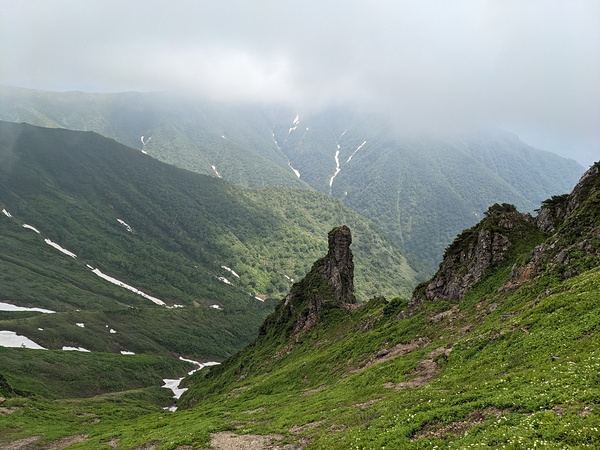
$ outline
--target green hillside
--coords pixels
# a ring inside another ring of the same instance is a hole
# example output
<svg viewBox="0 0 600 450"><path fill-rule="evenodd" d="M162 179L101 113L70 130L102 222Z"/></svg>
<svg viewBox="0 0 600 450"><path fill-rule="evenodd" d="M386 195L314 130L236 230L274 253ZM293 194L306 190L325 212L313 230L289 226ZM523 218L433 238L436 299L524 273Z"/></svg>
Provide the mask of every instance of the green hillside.
<svg viewBox="0 0 600 450"><path fill-rule="evenodd" d="M396 246L368 221L325 194L274 187L263 191L235 187L217 178L203 176L167 165L95 133L41 128L2 122L0 126L0 206L7 212L0 215L2 248L0 300L22 306L39 307L61 312L55 315L37 314L12 320L16 313L2 313L2 328L22 333L46 348L81 347L95 351L132 351L136 353L174 353L210 359L222 359L251 339L274 304L290 288L293 279L301 277L326 245L322 237L331 226L341 222L352 223L363 237L357 239L357 252L373 263L357 281L357 295L364 301L380 290L395 295L408 292L416 282L415 275ZM91 268L143 292L147 298L108 282ZM75 255L76 259L47 244L48 240ZM107 327L120 332L109 336ZM85 330L74 325L86 322Z"/></svg>
<svg viewBox="0 0 600 450"><path fill-rule="evenodd" d="M593 165L570 195L547 200L536 220L508 205L493 205L479 224L464 232L448 248L440 271L409 298L375 299L358 308L350 297L338 295L339 274L345 285L340 292L349 291L349 252L332 244L326 257L318 261L265 323L257 340L221 365L202 370L187 380L190 389L180 401L187 409L170 414L148 404L149 392L78 400L76 408L67 400L51 401L24 395L6 380L3 393L7 398L0 407L11 413L0 416L1 442L73 442L73 448L112 448L199 449L211 448L314 449L548 448L596 448L600 446L599 320L600 264L600 163ZM455 283L466 289L459 297L445 295ZM338 236L342 229L334 228L329 236ZM356 270L360 271L359 257L355 254ZM350 240L332 240L348 246Z"/></svg>
<svg viewBox="0 0 600 450"><path fill-rule="evenodd" d="M133 92L109 94L92 94L80 92L60 92L38 91L0 86L0 120L29 123L35 125L85 131L94 131L136 149L143 150L159 160L202 174L216 176L216 171L230 182L250 187L263 187L269 185L278 185L304 189L309 187L299 180L287 166L286 156L276 148L271 135L270 121L260 107L237 107L197 101L192 98L164 93L141 93Z"/></svg>
<svg viewBox="0 0 600 450"><path fill-rule="evenodd" d="M305 112L264 105L240 106L207 102L166 93L93 94L78 92L61 93L2 87L0 91L0 119L37 125L94 131L143 151L162 161L203 174L222 177L232 183L250 187L283 186L299 189L313 188L341 199L345 205L372 220L387 232L406 253L414 266L425 276L433 274L446 247L458 232L475 224L491 204L510 203L531 213L544 199L567 192L574 186L584 169L576 162L531 147L509 133L497 130L485 130L459 136L406 135L401 133L386 118L341 107L319 112Z"/></svg>
<svg viewBox="0 0 600 450"><path fill-rule="evenodd" d="M277 130L276 137L294 167L302 174L301 178L319 191L328 192L339 198L349 207L371 219L391 234L415 263L424 263L426 272L433 273L445 248L456 234L479 221L489 206L495 203L512 203L522 210L532 212L548 197L570 191L584 171L576 162L529 146L512 134L498 130L486 130L461 136L399 135L385 118L334 110L300 119L296 129L289 133L292 115L288 114Z"/></svg>

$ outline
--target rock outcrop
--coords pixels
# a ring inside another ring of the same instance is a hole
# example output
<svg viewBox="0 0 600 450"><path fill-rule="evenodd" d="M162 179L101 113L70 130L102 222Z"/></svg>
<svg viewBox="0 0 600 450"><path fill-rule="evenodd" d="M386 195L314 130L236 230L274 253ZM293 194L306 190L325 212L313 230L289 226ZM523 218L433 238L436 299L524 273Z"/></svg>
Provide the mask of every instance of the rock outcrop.
<svg viewBox="0 0 600 450"><path fill-rule="evenodd" d="M543 203L538 215L535 219L528 214L519 213L513 205L492 205L485 214L485 218L478 224L460 234L447 249L439 269L432 279L418 286L409 304L409 309L413 310L424 301L443 300L461 301L470 287L485 276L488 269L511 258L511 247L526 240L531 242L545 240L541 244L532 248L524 263L514 263L509 279L501 289L512 290L543 272L552 272L563 278L570 277L599 265L600 255L600 163L597 162L586 172L570 194L555 196Z"/></svg>
<svg viewBox="0 0 600 450"><path fill-rule="evenodd" d="M483 220L478 224L459 235L446 251L442 262L438 271L430 281L421 285L416 289L409 306L414 307L426 300L462 300L466 292L473 284L482 279L488 269L494 265L506 259L514 243L537 227L531 215L518 212L513 205L505 204L495 204L488 209Z"/></svg>
<svg viewBox="0 0 600 450"><path fill-rule="evenodd" d="M541 231L553 233L548 240L534 249L529 260L525 265L514 267L513 274L517 277L524 271L529 272L533 277L546 271L556 274L563 278L568 278L597 266L600 259L600 163L596 162L583 176L570 194L551 198L543 203L537 218L537 223Z"/></svg>
<svg viewBox="0 0 600 450"><path fill-rule="evenodd" d="M315 262L310 272L299 282L294 284L290 292L263 324L260 331L261 336L284 331L288 335L293 335L297 339L304 333L313 329L323 311L328 308L343 308L348 304L357 303L354 294L354 269L353 256L350 246L352 242L352 236L349 228L344 225L335 228L329 232L328 237L329 248L326 256Z"/></svg>

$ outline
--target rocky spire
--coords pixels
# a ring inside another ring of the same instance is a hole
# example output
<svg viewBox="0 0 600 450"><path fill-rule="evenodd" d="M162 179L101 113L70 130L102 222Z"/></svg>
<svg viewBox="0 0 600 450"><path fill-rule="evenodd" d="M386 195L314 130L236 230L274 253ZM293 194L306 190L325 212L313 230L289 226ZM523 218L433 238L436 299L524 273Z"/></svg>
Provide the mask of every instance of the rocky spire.
<svg viewBox="0 0 600 450"><path fill-rule="evenodd" d="M321 274L330 286L334 288L336 301L343 303L357 303L354 294L354 270L353 255L350 246L352 242L352 237L350 229L347 226L343 225L330 231L328 235L329 248L328 253L324 259L324 265Z"/></svg>
<svg viewBox="0 0 600 450"><path fill-rule="evenodd" d="M268 335L282 332L293 335L297 339L305 332L314 328L320 317L322 311L327 308L343 308L346 304L357 303L354 294L354 266L352 252L350 248L352 237L350 229L343 225L332 230L328 234L329 249L327 255L314 263L310 272L299 282L294 284L290 292L271 315L267 318L260 331L260 335Z"/></svg>

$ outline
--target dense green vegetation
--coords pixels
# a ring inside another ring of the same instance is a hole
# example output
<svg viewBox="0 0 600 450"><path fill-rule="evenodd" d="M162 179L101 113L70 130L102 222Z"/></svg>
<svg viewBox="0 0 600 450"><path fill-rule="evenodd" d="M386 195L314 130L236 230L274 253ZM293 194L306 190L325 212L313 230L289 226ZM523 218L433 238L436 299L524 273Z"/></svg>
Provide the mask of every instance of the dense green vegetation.
<svg viewBox="0 0 600 450"><path fill-rule="evenodd" d="M219 180L172 167L96 134L4 123L0 125L0 208L7 212L0 214L0 301L22 306L44 308L57 312L51 315L32 312L0 312L0 330L12 330L46 348L81 347L94 352L128 352L221 361L255 338L261 323L296 279L300 278L327 246L325 235L330 226L346 222L356 230L356 251L368 265L357 280L357 295L364 301L378 291L394 296L408 293L416 277L397 247L370 222L344 207L340 201L313 191L273 187L263 190L243 189ZM98 277L89 267L99 268L102 272L165 302L167 306L180 305L184 308L167 308ZM78 256L73 258L44 242L47 238ZM34 226L40 234L22 225ZM1 362L0 367L14 367Z"/></svg>
<svg viewBox="0 0 600 450"><path fill-rule="evenodd" d="M536 228L523 228L520 241L512 246L508 257L491 265L482 278L468 290L463 300L428 301L412 311L406 298L376 298L359 308L326 307L312 331L294 336L265 331L255 342L219 366L200 371L186 381L190 388L181 402L189 408L170 415L149 404L149 390L78 400L76 407L68 400L49 402L43 397L33 398L19 393L19 385L4 388L6 399L1 407L11 412L0 417L0 443L37 435L46 442L73 435L84 436L72 448L139 448L150 445L159 449L206 449L214 433L229 432L238 435L265 435L280 445L293 444L308 449L548 448L598 448L600 444L600 302L600 274L598 249L598 172L595 179L567 199L572 208L554 233L540 234ZM545 246L553 242L565 249L581 249L580 260L596 261L592 268L583 265L577 275L555 270L560 261L553 258L553 249ZM480 225L512 230L512 223L495 223L496 215L516 213L511 205L495 205ZM526 280L515 286L512 277L515 266L539 264ZM309 277L305 283L294 286L310 293L321 286ZM458 239L445 256L462 251ZM540 259L539 252L548 252L549 259ZM580 230L565 226L581 222Z"/></svg>
<svg viewBox="0 0 600 450"><path fill-rule="evenodd" d="M434 272L445 248L459 231L475 224L490 204L506 202L514 204L522 211L533 211L544 198L570 191L584 169L578 163L530 147L511 134L495 130L473 133L467 136L438 137L429 135L411 136L402 135L387 121L375 115L340 108L308 114L284 108L219 104L162 93L87 94L79 92L59 93L3 87L0 91L0 119L46 126L95 131L137 149L143 149L155 158L199 173L216 176L215 170L228 181L243 186L260 187L276 185L300 189L312 188L339 198L347 206L372 220L387 232L408 255L413 266L426 277ZM336 151L340 170L332 181L336 168ZM300 173L301 179L295 177L292 167Z"/></svg>

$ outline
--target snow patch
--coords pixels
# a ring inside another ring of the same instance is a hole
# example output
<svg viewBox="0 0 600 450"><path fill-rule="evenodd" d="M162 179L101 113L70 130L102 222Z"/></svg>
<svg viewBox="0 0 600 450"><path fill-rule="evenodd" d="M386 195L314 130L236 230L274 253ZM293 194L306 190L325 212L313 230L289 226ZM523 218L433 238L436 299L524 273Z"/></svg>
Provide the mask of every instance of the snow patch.
<svg viewBox="0 0 600 450"><path fill-rule="evenodd" d="M284 277L291 282L294 283L294 279L284 274Z"/></svg>
<svg viewBox="0 0 600 450"><path fill-rule="evenodd" d="M299 123L300 119L299 114L297 114L293 122L293 125L297 125Z"/></svg>
<svg viewBox="0 0 600 450"><path fill-rule="evenodd" d="M215 304L209 306L211 307L211 308L219 310L223 310L222 309L219 305Z"/></svg>
<svg viewBox="0 0 600 450"><path fill-rule="evenodd" d="M55 313L55 311L40 308L36 308L22 307L14 305L8 303L0 302L0 311L33 311L45 313Z"/></svg>
<svg viewBox="0 0 600 450"><path fill-rule="evenodd" d="M37 234L41 234L40 233L36 228L32 226L27 224L23 224L23 227L27 229L29 229L37 233Z"/></svg>
<svg viewBox="0 0 600 450"><path fill-rule="evenodd" d="M34 349L46 349L25 336L19 335L15 332L11 331L0 331L0 346L5 347L27 348Z"/></svg>
<svg viewBox="0 0 600 450"><path fill-rule="evenodd" d="M219 172L218 171L215 165L211 165L212 170L214 171L218 178L223 178Z"/></svg>
<svg viewBox="0 0 600 450"><path fill-rule="evenodd" d="M64 351L71 351L88 352L92 352L82 347L77 347L63 346L62 349Z"/></svg>
<svg viewBox="0 0 600 450"><path fill-rule="evenodd" d="M329 184L329 186L331 189L335 178L339 173L341 171L339 159L340 149L340 145L338 144L334 159L335 159L336 167L335 172L331 178Z"/></svg>
<svg viewBox="0 0 600 450"><path fill-rule="evenodd" d="M349 163L353 157L367 142L366 139L349 157L346 162Z"/></svg>
<svg viewBox="0 0 600 450"><path fill-rule="evenodd" d="M116 285L131 291L141 296L150 300L156 304L163 306L165 306L165 302L155 297L149 295L137 289L118 280L103 273L97 268L92 270L93 273L102 278Z"/></svg>
<svg viewBox="0 0 600 450"><path fill-rule="evenodd" d="M64 248L50 240L46 238L45 241L47 244L55 248L61 252L73 258L77 258L77 255Z"/></svg>
<svg viewBox="0 0 600 450"><path fill-rule="evenodd" d="M224 283L229 285L233 285L234 284L230 282L227 278L223 277L217 277L218 280L223 282Z"/></svg>
<svg viewBox="0 0 600 450"><path fill-rule="evenodd" d="M226 266L221 266L222 268L226 270L239 279L240 277L237 273L230 268Z"/></svg>
<svg viewBox="0 0 600 450"><path fill-rule="evenodd" d="M257 296L254 297L254 298L262 302L266 301L264 299Z"/></svg>
<svg viewBox="0 0 600 450"><path fill-rule="evenodd" d="M38 327L39 332L40 331L45 331L43 330L45 329L41 328Z"/></svg>
<svg viewBox="0 0 600 450"><path fill-rule="evenodd" d="M117 219L118 223L119 223L126 228L128 232L132 232L132 228L126 222L121 219Z"/></svg>
<svg viewBox="0 0 600 450"><path fill-rule="evenodd" d="M292 166L290 161L288 159L288 165L289 167L294 173L297 177L298 178L302 177L301 176L300 172Z"/></svg>
<svg viewBox="0 0 600 450"><path fill-rule="evenodd" d="M76 323L77 326L83 328L85 328L85 324L83 323Z"/></svg>
<svg viewBox="0 0 600 450"><path fill-rule="evenodd" d="M117 332L117 331L111 328L109 331L110 334L116 334Z"/></svg>
<svg viewBox="0 0 600 450"><path fill-rule="evenodd" d="M169 389L174 392L173 398L179 399L183 393L187 391L187 388L180 388L179 386L181 382L185 377L177 379L163 379L164 385L161 387ZM188 376L193 374L198 371L206 367L212 366L221 364L219 362L209 361L211 362L202 363L181 357L179 357L180 360L188 362L194 364L198 367L188 372ZM172 406L170 407L165 407L164 410L174 411L178 410L176 406Z"/></svg>
<svg viewBox="0 0 600 450"><path fill-rule="evenodd" d="M7 217L12 218L12 216L5 208L4 210L3 208L2 213L4 213Z"/></svg>
<svg viewBox="0 0 600 450"><path fill-rule="evenodd" d="M166 306L167 309L173 309L180 308L184 308L184 305L176 304L170 306Z"/></svg>
<svg viewBox="0 0 600 450"><path fill-rule="evenodd" d="M221 135L222 139L227 140L229 140L224 136L226 135Z"/></svg>
<svg viewBox="0 0 600 450"><path fill-rule="evenodd" d="M135 353L130 351L121 351L119 352L123 355L135 355Z"/></svg>

